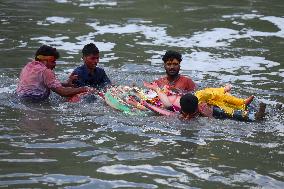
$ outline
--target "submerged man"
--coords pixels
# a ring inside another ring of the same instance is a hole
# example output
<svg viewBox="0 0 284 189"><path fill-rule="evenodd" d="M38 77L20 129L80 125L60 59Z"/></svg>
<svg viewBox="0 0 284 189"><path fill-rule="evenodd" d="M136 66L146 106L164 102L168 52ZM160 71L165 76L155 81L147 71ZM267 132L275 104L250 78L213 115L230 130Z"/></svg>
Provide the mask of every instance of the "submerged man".
<svg viewBox="0 0 284 189"><path fill-rule="evenodd" d="M48 99L51 90L61 96L68 97L80 93L89 91L88 87L82 87L78 88L68 87L68 85L63 84L57 79L53 70L56 65L56 61L60 56L58 51L54 48L50 46L43 45L36 51L35 56L35 60L32 61L25 65L21 72L16 92L18 96L24 99L27 99L35 101L40 101Z"/></svg>

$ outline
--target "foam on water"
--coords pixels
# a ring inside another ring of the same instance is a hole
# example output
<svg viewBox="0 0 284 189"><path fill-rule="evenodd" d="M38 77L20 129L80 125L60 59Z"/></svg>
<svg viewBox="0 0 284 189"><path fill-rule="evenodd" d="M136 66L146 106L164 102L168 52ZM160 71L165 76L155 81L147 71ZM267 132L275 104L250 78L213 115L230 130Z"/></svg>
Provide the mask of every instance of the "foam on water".
<svg viewBox="0 0 284 189"><path fill-rule="evenodd" d="M112 0L98 0L100 1L92 0L86 0L88 1L84 0L55 0L55 2L60 3L73 3L71 4L76 5L80 7L84 7L93 8L95 6L116 6L117 4L117 2Z"/></svg>
<svg viewBox="0 0 284 189"><path fill-rule="evenodd" d="M69 42L64 41L69 39L69 37L68 36L50 37L46 36L40 37L31 38L31 40L34 40L39 42L40 43L49 45L54 46L56 46L57 49L59 49L67 51L68 54L78 54L86 44L94 42L94 41L91 36L87 35L88 36L80 36L76 38L79 41L74 43L70 42ZM97 40L96 45L100 50L101 51L110 51L114 48L115 44L110 42L98 42ZM102 56L102 61L104 61L104 59ZM108 56L112 55L110 54L106 55ZM107 57L107 59L110 59L110 57Z"/></svg>
<svg viewBox="0 0 284 189"><path fill-rule="evenodd" d="M102 1L100 2L96 2L82 3L79 4L80 7L87 7L91 8L95 6L102 5L112 6L116 6L117 4L117 2L115 1L105 1L107 2Z"/></svg>
<svg viewBox="0 0 284 189"><path fill-rule="evenodd" d="M26 159L20 158L22 159L0 159L0 162L4 162L15 163L38 163L51 162L55 162L58 160L54 159L44 159L38 158L30 159Z"/></svg>
<svg viewBox="0 0 284 189"><path fill-rule="evenodd" d="M269 176L262 175L256 172L257 171L250 170L244 169L246 170L243 170L239 173L237 173L231 176L232 180L233 183L244 182L255 184L264 188L282 188L284 184L284 182L283 181L279 181Z"/></svg>
<svg viewBox="0 0 284 189"><path fill-rule="evenodd" d="M175 47L218 47L229 46L233 42L239 39L245 38L249 39L253 37L269 37L273 36L284 38L284 18L272 16L261 17L261 16L254 15L250 18L257 18L261 20L270 22L279 28L279 31L275 32L266 32L256 31L249 29L244 28L240 31L232 29L226 28L214 28L208 31L201 31L193 33L191 37L172 37L167 34L166 27L161 27L139 24L135 24L119 25L115 24L101 25L98 23L88 23L86 24L92 27L97 31L93 35L101 35L109 33L123 35L121 34L139 33L144 35L146 39L151 40L151 42L142 42L140 41L136 44L149 45L165 45ZM245 20L251 17L244 17ZM225 18L230 18L229 16L225 16Z"/></svg>
<svg viewBox="0 0 284 189"><path fill-rule="evenodd" d="M243 56L236 58L221 58L216 55L213 54L208 52L194 52L190 54L185 54L183 57L183 61L180 67L184 70L196 70L205 72L213 72L224 71L228 72L231 74L237 73L235 72L243 67L245 67L244 72L259 71L263 71L267 69L268 68L275 67L281 65L277 62L267 60L263 57L255 56Z"/></svg>
<svg viewBox="0 0 284 189"><path fill-rule="evenodd" d="M252 13L250 14L239 14L223 15L222 18L224 18L234 20L237 18L239 18L243 20L247 20L259 18L265 16L263 15L259 15Z"/></svg>
<svg viewBox="0 0 284 189"><path fill-rule="evenodd" d="M71 1L67 0L54 0L55 2L60 3L67 3Z"/></svg>
<svg viewBox="0 0 284 189"><path fill-rule="evenodd" d="M53 17L48 17L44 20L46 21L38 21L37 24L39 25L43 25L47 26L53 24L65 24L69 22L73 22L74 19L73 18L61 17L55 16L51 16Z"/></svg>

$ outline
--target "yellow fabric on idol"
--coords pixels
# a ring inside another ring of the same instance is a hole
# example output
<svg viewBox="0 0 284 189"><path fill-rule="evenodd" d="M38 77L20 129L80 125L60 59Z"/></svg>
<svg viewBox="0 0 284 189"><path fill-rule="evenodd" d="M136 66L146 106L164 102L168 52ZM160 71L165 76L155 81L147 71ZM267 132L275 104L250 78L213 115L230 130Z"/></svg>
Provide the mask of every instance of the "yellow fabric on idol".
<svg viewBox="0 0 284 189"><path fill-rule="evenodd" d="M203 90L197 91L195 94L197 97L200 103L204 102L210 105L218 106L219 107L225 111L227 113L232 116L234 112L234 110L238 109L239 110L245 110L246 106L245 105L245 101L244 99L235 97L225 92L224 88L206 88Z"/></svg>

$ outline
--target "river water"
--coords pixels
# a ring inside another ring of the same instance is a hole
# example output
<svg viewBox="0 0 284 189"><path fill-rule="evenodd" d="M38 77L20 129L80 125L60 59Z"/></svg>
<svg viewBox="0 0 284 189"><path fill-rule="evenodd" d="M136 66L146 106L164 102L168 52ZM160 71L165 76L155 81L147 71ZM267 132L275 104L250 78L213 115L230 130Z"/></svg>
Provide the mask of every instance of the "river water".
<svg viewBox="0 0 284 189"><path fill-rule="evenodd" d="M244 0L240 1L208 0L181 0L177 1L163 0L129 0L125 1L113 0L30 0L26 1L14 0L1 0L0 5L0 171L0 187L6 188L284 188L284 126L283 109L276 109L277 104L284 105L284 55L284 4L283 0ZM49 103L33 104L20 102L14 95L21 68L32 58L37 48L43 44L51 45L60 50L61 56L55 71L60 80L65 81L69 73L77 66L82 64L80 51L84 45L93 41L101 51L100 67L104 67L114 84L135 85L141 86L143 80L150 81L164 75L161 57L169 48L183 53L182 74L190 76L202 88L223 85L230 82L233 86L233 94L244 97L251 95L256 95L256 104L260 101L267 103L267 119L262 122L249 123L236 121L201 118L187 122L151 114L147 116L129 116L112 109L101 100L84 100L79 103L68 103L58 95L52 94Z"/></svg>

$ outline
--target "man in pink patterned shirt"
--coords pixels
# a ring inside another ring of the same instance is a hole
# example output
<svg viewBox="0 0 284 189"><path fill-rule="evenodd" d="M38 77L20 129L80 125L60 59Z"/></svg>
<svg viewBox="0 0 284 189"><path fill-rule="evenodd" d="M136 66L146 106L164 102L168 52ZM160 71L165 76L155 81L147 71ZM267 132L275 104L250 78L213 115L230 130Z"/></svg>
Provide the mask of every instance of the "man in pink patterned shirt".
<svg viewBox="0 0 284 189"><path fill-rule="evenodd" d="M77 88L70 87L66 84L62 85L60 81L56 77L53 71L56 65L56 61L59 57L59 53L56 49L46 45L44 45L39 48L35 54L35 60L30 62L23 68L21 72L19 81L16 92L18 96L24 99L28 99L38 101L48 99L51 90L61 96L67 97L75 95L79 93L85 92L89 91L87 87L83 87Z"/></svg>

